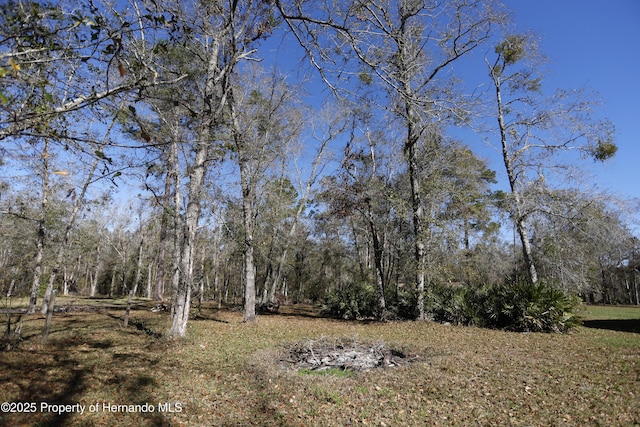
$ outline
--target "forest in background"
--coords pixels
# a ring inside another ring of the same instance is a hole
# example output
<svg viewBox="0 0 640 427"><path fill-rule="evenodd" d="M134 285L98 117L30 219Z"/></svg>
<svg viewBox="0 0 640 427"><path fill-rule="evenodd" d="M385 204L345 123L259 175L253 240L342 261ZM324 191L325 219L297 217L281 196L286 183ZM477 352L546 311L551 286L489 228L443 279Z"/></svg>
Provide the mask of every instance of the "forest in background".
<svg viewBox="0 0 640 427"><path fill-rule="evenodd" d="M426 318L424 297L433 286L468 287L502 283L518 277L580 295L588 302L638 304L638 239L631 230L624 202L596 192L581 177L591 161L605 161L616 152L613 123L596 120L597 101L591 92L566 87L553 92L544 86L545 63L532 34L512 34L508 12L499 2L486 0L424 1L347 1L332 5L315 1L130 1L68 2L11 1L0 5L0 237L0 289L5 296L30 296L30 311L45 310L52 291L92 296L136 295L171 301L172 335L184 336L191 306L206 299L243 306L245 321L256 321L256 305L268 302L322 302L334 295L370 294L379 317L388 312ZM455 139L454 127L468 128L500 149L508 182L501 183L473 144ZM287 37L296 47L298 75L287 74L269 58L272 46ZM481 63L487 91L470 90L452 66L471 60Z"/></svg>

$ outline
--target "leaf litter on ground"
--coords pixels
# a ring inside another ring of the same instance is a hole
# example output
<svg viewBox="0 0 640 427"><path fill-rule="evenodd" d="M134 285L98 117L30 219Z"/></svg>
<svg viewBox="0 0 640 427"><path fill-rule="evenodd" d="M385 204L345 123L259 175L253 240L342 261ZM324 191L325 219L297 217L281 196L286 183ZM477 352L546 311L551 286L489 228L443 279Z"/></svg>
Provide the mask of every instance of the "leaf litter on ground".
<svg viewBox="0 0 640 427"><path fill-rule="evenodd" d="M145 326L123 328L123 310L55 313L48 344L40 344L39 338L45 318L37 315L25 322L23 340L10 351L0 351L0 400L4 402L95 403L132 404L178 402L183 406L180 412L129 413L101 412L79 414L25 413L0 414L0 425L123 426L233 426L237 425L282 426L408 425L473 426L505 425L628 426L640 425L640 334L582 327L572 334L517 333L458 326L446 326L430 322L358 322L319 318L313 307L281 307L282 315L263 316L253 325L242 323L242 313L202 306L206 319L190 322L186 340L171 340L161 337L171 323L167 312L153 313L148 309L138 307L131 312L131 321ZM284 359L312 364L311 348L316 359L328 358L329 362L342 367L334 352L355 343L359 352L370 352L378 359L393 349L407 356L391 369L370 368L353 375L300 375L282 367ZM321 348L329 354L317 357Z"/></svg>

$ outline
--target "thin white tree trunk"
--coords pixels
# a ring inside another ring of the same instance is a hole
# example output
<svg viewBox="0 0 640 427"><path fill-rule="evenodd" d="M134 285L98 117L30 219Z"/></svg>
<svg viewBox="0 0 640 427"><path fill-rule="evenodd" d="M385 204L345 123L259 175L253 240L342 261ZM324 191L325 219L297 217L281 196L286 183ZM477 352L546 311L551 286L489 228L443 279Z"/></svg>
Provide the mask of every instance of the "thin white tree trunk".
<svg viewBox="0 0 640 427"><path fill-rule="evenodd" d="M241 173L241 182L243 197L242 208L243 206L244 240L243 254L244 260L244 279L245 289L244 322L254 322L257 320L255 308L256 302L256 290L255 286L256 270L254 259L253 235L254 229L253 194L250 181L248 161L241 161L240 167Z"/></svg>
<svg viewBox="0 0 640 427"><path fill-rule="evenodd" d="M45 146L41 157L43 163L42 172L41 199L40 216L37 221L38 227L36 239L36 252L34 258L34 268L30 296L29 305L27 310L27 314L31 314L35 313L42 272L42 263L46 238L46 229L45 225L46 219L46 214L48 207L49 185L49 168L48 164L49 152L49 140L45 138Z"/></svg>
<svg viewBox="0 0 640 427"><path fill-rule="evenodd" d="M49 306L49 299L54 287L55 280L63 262L65 253L68 246L71 230L73 229L77 215L81 208L88 188L93 179L95 171L98 165L99 160L96 156L81 190L80 194L76 196L76 202L68 219L65 227L65 231L63 239L58 249L55 265L50 276L47 288L46 288L41 309L41 314L46 314ZM68 294L65 290L64 295Z"/></svg>
<svg viewBox="0 0 640 427"><path fill-rule="evenodd" d="M101 271L103 262L100 255L101 254L100 247L98 245L96 252L95 272L90 275L90 297L95 297L97 291L98 281L99 275Z"/></svg>
<svg viewBox="0 0 640 427"><path fill-rule="evenodd" d="M185 337L192 295L194 262L198 224L200 213L204 179L209 151L209 138L217 119L220 115L225 102L222 98L222 93L216 93L219 88L215 78L218 74L218 58L220 47L220 41L214 38L209 53L209 60L203 100L204 104L202 121L198 133L198 139L195 159L191 167L189 175L189 198L185 214L185 228L179 266L178 277L174 282L174 291L172 309L172 323L168 336L177 337ZM214 101L219 101L219 105L212 105Z"/></svg>
<svg viewBox="0 0 640 427"><path fill-rule="evenodd" d="M136 296L142 273L143 247L144 249L144 236L141 236L141 240L139 246L138 252L138 256L136 270L133 287L133 295Z"/></svg>
<svg viewBox="0 0 640 427"><path fill-rule="evenodd" d="M182 243L181 258L179 265L179 278L174 292L172 308L172 324L168 336L181 337L186 336L186 329L189 315L193 282L194 262L200 206L209 145L208 141L201 141L198 145L195 161L190 174L189 189L189 200L186 211L185 220L185 230Z"/></svg>
<svg viewBox="0 0 640 427"><path fill-rule="evenodd" d="M527 266L529 277L532 283L536 283L538 280L537 270L533 258L531 245L529 239L526 221L526 215L523 211L516 175L513 167L508 149L508 144L507 127L504 120L504 107L502 102L501 89L501 82L499 76L492 74L493 79L496 91L496 96L498 111L498 121L501 140L502 152L503 159L509 182L514 204L515 205L513 215L517 232L521 241L524 259Z"/></svg>
<svg viewBox="0 0 640 427"><path fill-rule="evenodd" d="M147 285L145 295L146 298L152 298L152 274L153 272L152 263L151 261L148 265L147 274Z"/></svg>

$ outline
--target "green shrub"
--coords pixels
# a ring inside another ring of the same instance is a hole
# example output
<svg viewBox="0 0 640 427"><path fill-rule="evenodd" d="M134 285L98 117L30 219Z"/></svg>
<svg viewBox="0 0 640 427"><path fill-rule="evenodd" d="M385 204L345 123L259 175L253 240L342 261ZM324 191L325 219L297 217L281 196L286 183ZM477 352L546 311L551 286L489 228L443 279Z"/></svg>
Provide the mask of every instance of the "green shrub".
<svg viewBox="0 0 640 427"><path fill-rule="evenodd" d="M488 313L488 326L518 331L545 332L564 332L576 326L580 323L575 313L580 304L579 298L552 287L542 281L535 284L528 281L519 280L505 286L493 286L488 293L484 311Z"/></svg>
<svg viewBox="0 0 640 427"><path fill-rule="evenodd" d="M466 287L453 287L446 285L431 285L425 293L425 310L435 321L467 325L476 323L474 300L473 289Z"/></svg>
<svg viewBox="0 0 640 427"><path fill-rule="evenodd" d="M414 320L418 317L416 292L404 290L395 294L395 292L387 297L387 310L386 317L387 319L408 320Z"/></svg>
<svg viewBox="0 0 640 427"><path fill-rule="evenodd" d="M368 318L376 316L377 306L376 292L372 285L364 283L352 283L336 288L329 293L322 308L322 313L335 317L346 319Z"/></svg>
<svg viewBox="0 0 640 427"><path fill-rule="evenodd" d="M437 321L517 331L544 332L564 332L578 325L579 320L575 312L580 304L579 298L565 293L543 282L533 283L520 280L504 285L493 285L481 287L459 287L455 288L444 285L433 286L425 293L425 310Z"/></svg>

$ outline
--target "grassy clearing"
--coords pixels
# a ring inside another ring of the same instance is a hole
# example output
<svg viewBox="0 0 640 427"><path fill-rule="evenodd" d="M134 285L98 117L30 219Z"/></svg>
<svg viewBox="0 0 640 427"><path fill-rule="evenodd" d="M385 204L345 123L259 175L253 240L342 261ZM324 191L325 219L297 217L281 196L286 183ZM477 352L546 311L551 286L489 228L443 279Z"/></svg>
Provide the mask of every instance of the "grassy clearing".
<svg viewBox="0 0 640 427"><path fill-rule="evenodd" d="M56 314L47 345L39 344L44 318L36 315L25 322L24 341L15 350L0 352L0 402L68 403L86 405L85 414L20 413L0 414L0 425L17 426L50 425L89 426L238 426L242 425L323 426L367 425L508 426L627 426L640 425L640 335L628 332L582 327L572 334L522 334L419 322L361 323L318 318L308 307L282 307L283 315L262 316L256 325L243 324L241 313L207 308L189 324L189 338L175 342L159 337L169 325L167 313L154 313L142 308L132 311L129 329L122 328L124 311L112 309L100 311ZM379 369L348 376L302 374L282 368L277 361L285 348L293 342L321 337L354 339L406 348L421 356L418 362L388 369ZM152 404L155 412L127 412L128 407L112 405L139 405ZM89 405L97 404L99 410L89 414Z"/></svg>
<svg viewBox="0 0 640 427"><path fill-rule="evenodd" d="M586 320L628 320L632 319L640 321L640 307L636 306L585 306L584 310L579 314Z"/></svg>
<svg viewBox="0 0 640 427"><path fill-rule="evenodd" d="M640 307L626 306L622 307L614 306L587 306L582 314L584 326L591 328L610 330L640 334ZM626 342L615 337L604 337L604 340L609 342L611 345L624 346Z"/></svg>

